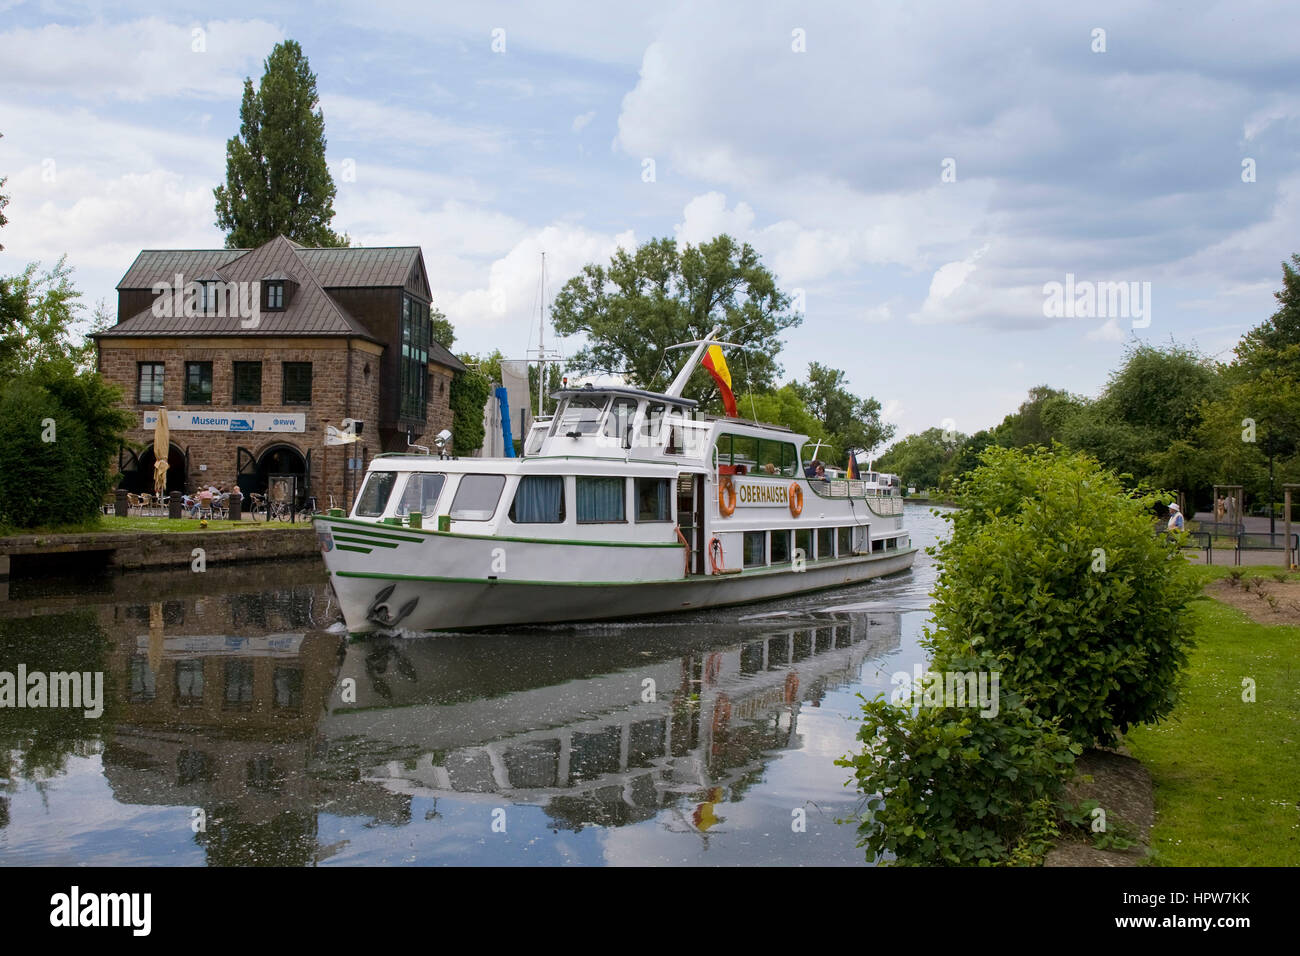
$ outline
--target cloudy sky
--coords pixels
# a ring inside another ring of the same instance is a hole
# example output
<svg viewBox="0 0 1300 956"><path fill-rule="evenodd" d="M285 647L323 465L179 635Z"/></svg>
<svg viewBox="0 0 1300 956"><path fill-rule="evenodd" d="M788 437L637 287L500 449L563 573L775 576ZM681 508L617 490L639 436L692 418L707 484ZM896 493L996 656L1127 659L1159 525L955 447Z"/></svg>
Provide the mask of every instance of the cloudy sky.
<svg viewBox="0 0 1300 956"><path fill-rule="evenodd" d="M11 197L0 274L67 254L88 303L115 298L114 287L140 248L221 247L211 189L224 180L225 141L237 132L241 86L280 39L299 40L316 72L337 193L335 226L359 245L422 245L436 301L457 328L457 349L520 354L535 341L539 251L547 252L549 296L584 264L658 235L695 243L724 231L751 243L807 312L781 356L789 378L816 359L846 369L854 390L880 398L900 435L944 424L969 432L996 422L1040 382L1096 395L1129 340L1178 341L1216 355L1273 311L1281 261L1300 249L1300 35L1274 3L1091 3L1084 12L1049 3L722 3L470 2L247 5L167 4L0 3L0 171ZM1079 306L1051 316L1045 286L1070 274ZM1112 287L1090 306L1087 297L1099 283L1137 283L1126 309Z"/></svg>

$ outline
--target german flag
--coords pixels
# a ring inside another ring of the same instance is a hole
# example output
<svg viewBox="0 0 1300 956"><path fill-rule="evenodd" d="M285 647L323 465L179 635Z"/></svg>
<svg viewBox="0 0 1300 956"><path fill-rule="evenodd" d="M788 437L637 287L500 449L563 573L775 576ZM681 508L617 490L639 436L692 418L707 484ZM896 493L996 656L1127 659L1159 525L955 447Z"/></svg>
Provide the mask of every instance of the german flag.
<svg viewBox="0 0 1300 956"><path fill-rule="evenodd" d="M704 368L708 370L718 384L726 412L729 417L738 417L737 407L732 389L732 380L721 347L717 345L711 345L707 351L701 363Z"/></svg>
<svg viewBox="0 0 1300 956"><path fill-rule="evenodd" d="M856 451L851 449L848 455L848 460L846 470L846 475L848 479L858 479L861 477L856 460Z"/></svg>

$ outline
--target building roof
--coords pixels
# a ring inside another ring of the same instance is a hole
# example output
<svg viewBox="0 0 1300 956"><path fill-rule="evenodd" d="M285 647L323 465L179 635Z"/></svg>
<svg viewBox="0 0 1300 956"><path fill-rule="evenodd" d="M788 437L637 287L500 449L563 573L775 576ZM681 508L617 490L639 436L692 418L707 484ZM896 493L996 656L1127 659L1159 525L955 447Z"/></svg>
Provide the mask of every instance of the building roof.
<svg viewBox="0 0 1300 956"><path fill-rule="evenodd" d="M285 311L261 311L256 327L245 327L242 315L155 315L154 305L132 316L119 317L119 323L94 337L223 335L348 336L385 344L364 328L327 290L334 288L411 288L431 298L419 246L383 247L307 248L281 235L256 249L194 250L143 250L117 285L119 291L152 291L157 284L174 285L179 274L184 282L205 280L234 283L288 280L299 284ZM433 342L429 350L431 361L461 372L466 367L448 350Z"/></svg>
<svg viewBox="0 0 1300 956"><path fill-rule="evenodd" d="M300 249L299 256L324 287L381 287L404 286L420 257L419 246L403 247L353 248L334 248Z"/></svg>
<svg viewBox="0 0 1300 956"><path fill-rule="evenodd" d="M227 283L256 283L269 273L277 271L301 274L304 278L289 307L282 311L260 311L256 327L245 326L247 317L234 308L226 309L227 315L156 315L154 304L97 335L102 338L160 335L210 335L347 336L380 342L331 298L311 271L299 258L300 250L285 237L280 236L221 265L221 274ZM128 274L145 272L133 268ZM171 277L155 281L171 282Z"/></svg>
<svg viewBox="0 0 1300 956"><path fill-rule="evenodd" d="M188 278L218 269L249 251L245 249L223 249L219 250L142 250L117 285L118 290L151 290L155 284L164 282L173 283L178 272Z"/></svg>
<svg viewBox="0 0 1300 956"><path fill-rule="evenodd" d="M438 342L430 342L428 351L430 360L451 368L457 371L467 371L467 367L452 353Z"/></svg>

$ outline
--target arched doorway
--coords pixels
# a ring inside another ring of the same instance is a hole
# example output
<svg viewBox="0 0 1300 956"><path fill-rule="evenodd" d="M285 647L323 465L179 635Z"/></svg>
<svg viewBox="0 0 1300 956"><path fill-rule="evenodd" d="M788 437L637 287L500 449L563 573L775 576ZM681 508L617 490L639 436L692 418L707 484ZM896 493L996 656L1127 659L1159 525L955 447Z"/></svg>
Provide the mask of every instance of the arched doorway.
<svg viewBox="0 0 1300 956"><path fill-rule="evenodd" d="M277 444L264 448L258 456L245 448L237 448L237 480L242 494L247 496L255 492L262 495L266 492L270 475L295 475L298 492L297 506L301 506L309 493L311 451L304 455L295 445Z"/></svg>
<svg viewBox="0 0 1300 956"><path fill-rule="evenodd" d="M144 451L138 454L124 450L119 462L122 477L118 487L132 493L154 493L154 467L156 459L154 446L150 444ZM175 491L186 492L186 456L183 450L173 443L168 448L168 469L166 483L167 492Z"/></svg>

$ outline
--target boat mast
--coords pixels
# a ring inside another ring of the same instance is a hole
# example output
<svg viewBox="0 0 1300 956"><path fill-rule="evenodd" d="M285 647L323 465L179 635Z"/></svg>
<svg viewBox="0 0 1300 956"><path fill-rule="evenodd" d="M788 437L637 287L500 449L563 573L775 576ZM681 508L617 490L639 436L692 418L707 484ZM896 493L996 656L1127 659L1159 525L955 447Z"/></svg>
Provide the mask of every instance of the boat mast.
<svg viewBox="0 0 1300 956"><path fill-rule="evenodd" d="M539 304L539 371L538 394L538 417L544 416L544 394L546 375L546 355L544 341L544 308L545 286L545 252L541 251L541 270Z"/></svg>
<svg viewBox="0 0 1300 956"><path fill-rule="evenodd" d="M694 345L695 349L688 361L684 364L665 394L672 397L681 397L685 387L693 371L700 361L705 350L712 344L729 345L730 343L715 342L714 337L718 335L721 329L721 325L715 325L704 339L693 342L682 343L678 345L669 346L665 351Z"/></svg>

